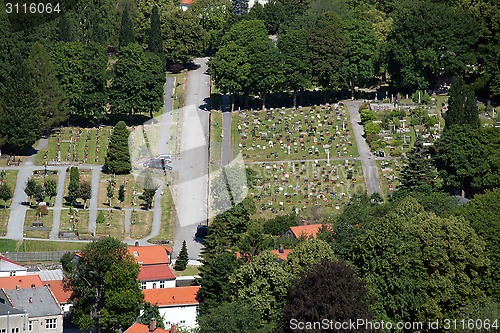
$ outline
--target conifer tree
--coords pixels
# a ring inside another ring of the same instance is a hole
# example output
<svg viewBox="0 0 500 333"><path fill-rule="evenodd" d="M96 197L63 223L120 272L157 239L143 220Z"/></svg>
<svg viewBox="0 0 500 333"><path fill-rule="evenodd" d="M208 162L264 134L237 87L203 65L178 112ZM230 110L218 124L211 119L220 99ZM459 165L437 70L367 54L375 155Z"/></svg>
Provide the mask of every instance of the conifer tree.
<svg viewBox="0 0 500 333"><path fill-rule="evenodd" d="M164 59L163 52L163 40L161 30L161 23L160 18L158 12L158 7L155 5L152 10L151 17L150 28L148 38L148 50L154 54L158 55L162 60Z"/></svg>
<svg viewBox="0 0 500 333"><path fill-rule="evenodd" d="M432 160L428 157L429 153L428 150L423 147L423 143L421 141L417 141L412 151L409 153L407 162L400 175L400 184L399 188L403 190L413 190L423 185L434 185L436 180L437 171Z"/></svg>
<svg viewBox="0 0 500 333"><path fill-rule="evenodd" d="M479 114L477 104L477 100L473 91L470 87L466 85L462 77L455 77L455 78L450 90L450 96L448 102L448 109L444 117L446 128L448 129L455 125L468 125L478 129L480 126Z"/></svg>
<svg viewBox="0 0 500 333"><path fill-rule="evenodd" d="M122 206L125 199L125 184L121 184L118 191L118 199Z"/></svg>
<svg viewBox="0 0 500 333"><path fill-rule="evenodd" d="M188 255L186 242L184 239L181 250L177 259L175 265L174 269L178 271L184 271L186 268L188 261Z"/></svg>
<svg viewBox="0 0 500 333"><path fill-rule="evenodd" d="M126 126L125 122L119 121L114 128L110 140L107 155L105 161L105 168L108 173L117 174L129 174L132 168L130 158L129 145L128 141L129 131Z"/></svg>
<svg viewBox="0 0 500 333"><path fill-rule="evenodd" d="M77 167L72 167L70 170L70 181L68 187L68 192L67 201L72 205L74 205L77 199L79 198L80 194L80 178L79 171Z"/></svg>
<svg viewBox="0 0 500 333"><path fill-rule="evenodd" d="M134 32L133 23L130 17L128 8L126 7L123 12L121 24L120 35L120 46L126 46L131 43L134 42Z"/></svg>

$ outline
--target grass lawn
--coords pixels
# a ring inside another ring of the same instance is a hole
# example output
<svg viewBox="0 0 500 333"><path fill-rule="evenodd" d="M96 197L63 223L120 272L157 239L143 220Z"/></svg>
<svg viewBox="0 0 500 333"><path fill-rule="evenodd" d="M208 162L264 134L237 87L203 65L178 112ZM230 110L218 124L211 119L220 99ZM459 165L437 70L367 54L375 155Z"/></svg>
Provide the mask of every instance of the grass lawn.
<svg viewBox="0 0 500 333"><path fill-rule="evenodd" d="M152 210L148 211L141 210L137 210L132 213L131 223L130 230L130 237L133 239L140 239L147 236L151 233L152 224L154 213Z"/></svg>
<svg viewBox="0 0 500 333"><path fill-rule="evenodd" d="M330 145L330 157L353 157L358 156L355 140L351 135L349 116L345 107L335 106L317 106L301 108L295 111L291 109L279 109L263 111L246 111L235 113L232 119L232 126L233 146L241 148L245 161L271 161L315 159L327 159L327 154L323 145Z"/></svg>
<svg viewBox="0 0 500 333"><path fill-rule="evenodd" d="M35 165L44 165L45 161L52 162L58 161L58 152L61 161L77 161L92 164L103 164L106 153L111 126L103 126L91 128L69 127L63 127L52 130L46 150L39 151L35 157Z"/></svg>
<svg viewBox="0 0 500 333"><path fill-rule="evenodd" d="M0 252L4 253L5 252L15 252L18 246L17 243L17 241L8 239L0 239Z"/></svg>
<svg viewBox="0 0 500 333"><path fill-rule="evenodd" d="M132 200L134 188L136 192L142 192L142 187L139 188L140 185L136 185L136 181L134 175L131 174L127 175L118 175L114 176L116 182L114 194L112 201L112 207L120 207L120 203L118 200L118 191L121 184L125 184L125 200L122 208L131 208L140 209L142 201L138 197L140 196L136 195L135 201L136 205L132 205ZM98 198L98 208L109 208L109 201L107 197L107 192L108 180L112 178L113 176L108 174L101 173L99 185Z"/></svg>
<svg viewBox="0 0 500 333"><path fill-rule="evenodd" d="M16 186L17 177L18 173L18 170L5 170L5 175L3 170L0 173L0 184L2 183L2 179L6 182L8 186L11 190L13 196ZM11 200L7 200L7 207L11 205ZM0 205L0 208L4 208L5 204L2 200L2 205Z"/></svg>
<svg viewBox="0 0 500 333"><path fill-rule="evenodd" d="M179 108L185 106L185 93L187 86L187 82L188 72L185 70L178 74L173 74L173 75L176 79L176 83L174 96L173 107L174 110Z"/></svg>
<svg viewBox="0 0 500 333"><path fill-rule="evenodd" d="M360 161L346 161L348 162L336 161L328 166L325 160L317 163L303 161L305 162L286 162L282 164L267 162L248 165L257 172L256 187L249 190L249 195L254 198L257 210L255 217L269 218L281 214L287 214L293 211L298 211L299 216L307 219L319 209L325 213L334 214L341 211L342 207L349 202L350 196L358 192L366 192L365 185Z"/></svg>
<svg viewBox="0 0 500 333"><path fill-rule="evenodd" d="M173 232L175 220L174 219L175 215L173 212L173 201L170 189L166 188L164 192L163 196L161 200L162 210L161 224L160 231L159 235L153 238L154 241L161 240L173 240Z"/></svg>
<svg viewBox="0 0 500 333"><path fill-rule="evenodd" d="M174 270L173 271L176 276L192 276L199 275L199 270L200 266L190 266L188 265L184 271L180 271Z"/></svg>
<svg viewBox="0 0 500 333"><path fill-rule="evenodd" d="M25 221L24 225L25 231L25 237L32 238L49 238L49 235L52 228L53 218L53 211L48 209L48 214L37 218L38 214L37 209L28 209L26 213ZM36 222L43 222L43 229L49 229L47 230L27 230L32 227L32 223Z"/></svg>
<svg viewBox="0 0 500 333"><path fill-rule="evenodd" d="M90 236L88 231L89 215L89 211L81 209L66 209L61 212L61 222L59 230L61 232L72 232L77 231L82 236Z"/></svg>
<svg viewBox="0 0 500 333"><path fill-rule="evenodd" d="M21 247L25 252L38 252L51 251L72 250L81 250L85 247L86 243L70 242L60 242L46 241L24 240Z"/></svg>
<svg viewBox="0 0 500 333"><path fill-rule="evenodd" d="M5 236L7 232L7 228L8 222L10 215L10 210L6 208L8 208L12 201L11 199L6 202L1 201L0 208L0 236ZM13 195L16 187L16 183L18 171L16 170L6 170L3 176L4 181L5 181L11 190Z"/></svg>
<svg viewBox="0 0 500 333"><path fill-rule="evenodd" d="M116 210L112 210L110 211L104 211L105 221L104 223L97 223L96 236L111 236L120 239L124 239L124 225L125 215L124 211Z"/></svg>
<svg viewBox="0 0 500 333"><path fill-rule="evenodd" d="M220 170L222 162L222 137L221 137L223 130L223 120L222 113L217 111L211 111L210 118L210 163L212 171Z"/></svg>

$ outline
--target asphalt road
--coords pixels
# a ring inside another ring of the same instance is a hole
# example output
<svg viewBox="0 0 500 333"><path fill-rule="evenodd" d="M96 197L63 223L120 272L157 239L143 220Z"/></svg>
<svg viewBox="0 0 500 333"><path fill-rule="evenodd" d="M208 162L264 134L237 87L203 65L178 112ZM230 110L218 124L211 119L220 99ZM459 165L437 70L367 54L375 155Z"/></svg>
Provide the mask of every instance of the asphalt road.
<svg viewBox="0 0 500 333"><path fill-rule="evenodd" d="M201 67L188 73L188 79L185 103L182 120L182 134L180 140L180 159L178 165L178 179L174 182L175 204L177 215L175 228L173 257L176 258L179 253L184 239L187 244L189 259L200 259L202 244L195 239L198 224L207 224L208 170L209 155L208 148L209 120L209 112L204 110L208 104L208 100L210 92L210 79L206 72L208 58L200 58L193 61Z"/></svg>
<svg viewBox="0 0 500 333"><path fill-rule="evenodd" d="M346 102L350 116L350 120L352 125L359 154L359 160L361 160L363 172L366 183L368 196L376 192L382 196L382 192L379 179L375 157L371 152L369 147L363 136L364 132L363 126L362 126L359 112L359 108L363 101L358 100L356 101L350 101Z"/></svg>

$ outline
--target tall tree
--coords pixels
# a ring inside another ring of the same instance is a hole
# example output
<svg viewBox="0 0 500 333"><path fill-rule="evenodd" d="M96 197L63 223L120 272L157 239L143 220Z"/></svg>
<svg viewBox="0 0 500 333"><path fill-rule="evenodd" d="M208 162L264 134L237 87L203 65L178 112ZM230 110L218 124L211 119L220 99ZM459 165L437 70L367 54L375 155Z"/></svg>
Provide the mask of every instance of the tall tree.
<svg viewBox="0 0 500 333"><path fill-rule="evenodd" d="M119 42L121 47L126 46L131 43L135 41L134 34L134 30L133 23L129 15L129 10L127 6L123 11L121 23L120 34L120 38Z"/></svg>
<svg viewBox="0 0 500 333"><path fill-rule="evenodd" d="M185 270L188 263L188 255L186 241L184 240L182 245L181 250L177 259L176 260L175 264L174 269L178 271L183 271Z"/></svg>
<svg viewBox="0 0 500 333"><path fill-rule="evenodd" d="M163 47L163 39L161 29L161 22L160 17L158 11L158 7L155 5L152 10L150 20L150 27L148 35L148 49L151 53L155 54L162 59L164 58Z"/></svg>
<svg viewBox="0 0 500 333"><path fill-rule="evenodd" d="M68 202L72 205L75 205L76 201L79 197L80 183L80 178L79 171L77 167L71 167L70 172L70 181L68 187L68 195L66 198Z"/></svg>
<svg viewBox="0 0 500 333"><path fill-rule="evenodd" d="M240 16L244 15L248 13L248 0L232 0L232 14L235 15Z"/></svg>
<svg viewBox="0 0 500 333"><path fill-rule="evenodd" d="M324 241L317 239L312 239L299 243L288 256L287 260L284 265L285 270L296 276L308 271L313 266L323 261L335 261L335 256L333 250L329 244Z"/></svg>
<svg viewBox="0 0 500 333"><path fill-rule="evenodd" d="M194 15L200 18L200 23L207 33L208 45L207 44L208 53L212 55L218 48L222 34L227 27L228 22L231 16L231 0L198 0L193 2L189 9Z"/></svg>
<svg viewBox="0 0 500 333"><path fill-rule="evenodd" d="M126 126L125 122L119 121L113 129L109 142L108 150L105 161L105 168L108 173L117 174L126 174L130 173L132 167L131 166L128 138L130 133Z"/></svg>
<svg viewBox="0 0 500 333"><path fill-rule="evenodd" d="M90 183L86 181L82 182L81 182L79 190L79 197L83 199L84 203L84 209L86 209L86 204L89 199L90 201L90 199L92 195L92 188Z"/></svg>
<svg viewBox="0 0 500 333"><path fill-rule="evenodd" d="M31 176L27 181L26 184L24 191L28 197L31 205L31 203L32 197L35 196L36 192L36 187L37 185L35 181Z"/></svg>
<svg viewBox="0 0 500 333"><path fill-rule="evenodd" d="M73 264L66 265L64 284L65 288L72 291L70 299L73 305L73 320L81 329L86 331L93 329L99 332L103 331L107 332L116 330L120 327L129 327L139 315L144 297L137 282L140 267L128 252L127 245L114 238L104 238L88 244L80 253L78 261Z"/></svg>
<svg viewBox="0 0 500 333"><path fill-rule="evenodd" d="M11 199L13 196L12 190L11 189L6 182L4 182L0 184L0 199L2 199L4 203L4 209L6 209L8 204L7 205L7 201Z"/></svg>
<svg viewBox="0 0 500 333"><path fill-rule="evenodd" d="M125 184L121 184L118 191L118 199L121 205L122 207L125 200Z"/></svg>
<svg viewBox="0 0 500 333"><path fill-rule="evenodd" d="M53 197L57 195L57 184L55 180L53 179L47 179L44 183L44 187L46 195L49 197L49 201L51 201Z"/></svg>
<svg viewBox="0 0 500 333"><path fill-rule="evenodd" d="M106 193L109 203L109 207L112 207L112 200L114 196L114 193L116 182L113 178L109 179L108 180L108 184L106 188Z"/></svg>
<svg viewBox="0 0 500 333"><path fill-rule="evenodd" d="M288 300L284 310L284 332L296 332L298 322L321 322L327 317L341 323L360 320L370 320L372 316L369 309L371 303L369 299L367 289L362 282L355 274L353 269L342 263L324 261L313 266L301 275L299 281L291 286L288 295ZM367 328L359 327L352 332L372 332Z"/></svg>
<svg viewBox="0 0 500 333"><path fill-rule="evenodd" d="M480 127L479 110L478 112L477 101L473 90L465 84L463 78L459 76L454 78L454 81L450 89L450 96L448 102L448 109L444 116L446 129L448 129L455 125L467 125L477 129Z"/></svg>
<svg viewBox="0 0 500 333"><path fill-rule="evenodd" d="M429 151L423 145L423 141L417 141L411 152L408 154L408 158L402 171L400 177L400 184L399 188L405 190L412 190L423 185L430 185L432 186L436 183L437 171L429 155Z"/></svg>
<svg viewBox="0 0 500 333"><path fill-rule="evenodd" d="M146 325L150 323L151 318L155 318L157 327L165 329L164 321L164 317L160 314L159 308L156 304L152 304L148 302L145 302L143 306L142 313L141 317L140 315L139 323Z"/></svg>
<svg viewBox="0 0 500 333"><path fill-rule="evenodd" d="M334 89L340 87L340 71L342 63L345 57L345 38L342 33L340 25L340 18L334 13L329 12L319 15L309 31L309 37L308 41L311 52L312 71L314 80L325 89Z"/></svg>
<svg viewBox="0 0 500 333"><path fill-rule="evenodd" d="M64 98L64 94L57 78L57 74L51 61L50 56L42 44L37 42L32 46L30 54L27 60L27 67L34 84L34 88L39 99L40 110L45 128L50 128L64 122L68 117L67 106Z"/></svg>

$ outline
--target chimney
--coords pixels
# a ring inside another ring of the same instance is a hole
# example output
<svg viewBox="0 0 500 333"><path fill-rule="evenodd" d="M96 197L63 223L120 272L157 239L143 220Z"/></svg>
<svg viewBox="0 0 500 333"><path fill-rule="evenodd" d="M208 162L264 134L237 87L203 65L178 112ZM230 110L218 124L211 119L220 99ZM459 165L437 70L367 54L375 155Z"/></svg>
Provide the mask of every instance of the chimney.
<svg viewBox="0 0 500 333"><path fill-rule="evenodd" d="M20 289L19 285L16 285L16 290L19 290Z"/></svg>
<svg viewBox="0 0 500 333"><path fill-rule="evenodd" d="M176 325L172 325L170 329L170 333L177 333L177 330Z"/></svg>
<svg viewBox="0 0 500 333"><path fill-rule="evenodd" d="M135 243L136 248L137 247L139 246L139 242L137 240Z"/></svg>
<svg viewBox="0 0 500 333"><path fill-rule="evenodd" d="M156 320L155 318L151 318L149 324L149 332L153 332L155 331L157 327L156 324Z"/></svg>
<svg viewBox="0 0 500 333"><path fill-rule="evenodd" d="M284 253L284 251L283 244L280 244L279 247L279 253Z"/></svg>
<svg viewBox="0 0 500 333"><path fill-rule="evenodd" d="M33 300L31 296L29 299L29 303L33 303Z"/></svg>

